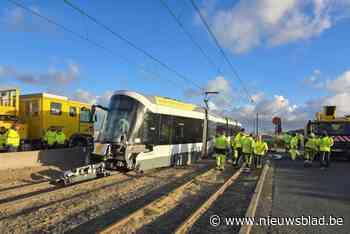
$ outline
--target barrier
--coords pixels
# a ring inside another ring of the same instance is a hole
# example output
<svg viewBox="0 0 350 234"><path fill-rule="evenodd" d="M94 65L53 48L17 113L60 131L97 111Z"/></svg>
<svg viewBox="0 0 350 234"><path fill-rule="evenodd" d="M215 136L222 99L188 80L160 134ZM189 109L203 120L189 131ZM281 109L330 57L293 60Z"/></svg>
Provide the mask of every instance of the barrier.
<svg viewBox="0 0 350 234"><path fill-rule="evenodd" d="M57 149L51 150L29 151L25 152L5 153L0 153L0 170L17 169L29 167L54 166L62 170L66 170L72 168L80 166L85 165L86 159L86 153L80 148L75 148L73 149Z"/></svg>

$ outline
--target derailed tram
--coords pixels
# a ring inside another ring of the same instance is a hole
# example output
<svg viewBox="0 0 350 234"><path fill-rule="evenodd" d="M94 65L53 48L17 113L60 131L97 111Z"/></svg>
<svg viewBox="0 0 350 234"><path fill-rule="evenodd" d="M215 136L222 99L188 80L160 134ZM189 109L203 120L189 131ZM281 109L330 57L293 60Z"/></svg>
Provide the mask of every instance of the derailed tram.
<svg viewBox="0 0 350 234"><path fill-rule="evenodd" d="M106 167L110 169L122 169L142 171L155 168L189 164L198 160L201 154L203 144L204 134L203 130L206 123L204 109L195 105L185 103L175 100L167 98L155 96L147 96L131 91L117 91L111 98L109 107L104 109L108 112L98 137L94 152L94 156L104 157L106 161ZM208 116L208 153L212 151L213 141L217 131L225 130L228 136L231 136L242 127L238 122L210 114Z"/></svg>

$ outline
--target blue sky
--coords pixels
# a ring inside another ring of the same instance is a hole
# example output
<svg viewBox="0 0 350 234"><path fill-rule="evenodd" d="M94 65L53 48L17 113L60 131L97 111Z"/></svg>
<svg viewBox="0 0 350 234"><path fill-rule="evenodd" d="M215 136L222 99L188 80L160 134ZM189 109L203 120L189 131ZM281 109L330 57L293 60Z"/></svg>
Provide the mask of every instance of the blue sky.
<svg viewBox="0 0 350 234"><path fill-rule="evenodd" d="M199 19L189 1L165 0L194 38L224 72L220 77L185 35L163 6L159 0L137 1L94 1L73 0L71 1L113 29L205 88L220 91L221 95L212 99L211 107L219 111L223 111L239 119L251 119L255 111L263 112L267 122L274 115L281 115L287 122L300 124L312 115L314 111L324 104L340 104L340 114L350 113L350 108L346 101L350 96L350 74L345 73L350 69L349 62L350 46L348 42L350 37L350 0L311 0L301 1L295 0L275 1L271 0L225 1L212 0L196 1L251 94L256 98L256 104L248 104L240 84L232 74ZM32 15L5 0L0 2L0 30L1 34L0 52L0 87L16 86L21 88L23 93L47 91L66 95L86 101L96 100L104 103L113 90L125 89L138 91L146 94L166 96L196 103L201 101L195 88L133 49L69 7L63 1L17 0L22 4L103 45L112 51L112 55L83 41ZM142 70L141 65L158 75L158 78ZM126 57L138 66L127 64L121 57Z"/></svg>

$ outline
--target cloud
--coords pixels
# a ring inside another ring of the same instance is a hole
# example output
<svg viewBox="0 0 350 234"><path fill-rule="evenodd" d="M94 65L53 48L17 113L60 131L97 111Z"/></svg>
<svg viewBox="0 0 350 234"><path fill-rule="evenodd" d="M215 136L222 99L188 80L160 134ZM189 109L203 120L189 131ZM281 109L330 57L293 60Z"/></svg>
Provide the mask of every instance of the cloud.
<svg viewBox="0 0 350 234"><path fill-rule="evenodd" d="M229 9L218 9L208 17L215 33L218 37L221 43L235 53L244 53L252 49L262 45L269 46L276 46L301 40L306 40L318 36L326 30L332 27L339 19L338 15L343 15L343 18L350 16L343 13L350 9L350 4L345 3L345 0L343 4L336 4L331 0L285 0L281 1L271 0L242 0ZM203 10L206 10L204 5Z"/></svg>
<svg viewBox="0 0 350 234"><path fill-rule="evenodd" d="M66 85L76 80L80 73L80 69L78 65L73 63L69 63L65 71L59 71L55 69L49 69L48 72L39 74L31 73L33 72L19 71L18 69L11 66L0 66L0 78L6 79L7 78L17 81L24 84L34 85L47 86Z"/></svg>
<svg viewBox="0 0 350 234"><path fill-rule="evenodd" d="M350 92L350 70L346 71L335 79L333 80L328 80L326 83L326 88L330 91L334 93L341 93Z"/></svg>
<svg viewBox="0 0 350 234"><path fill-rule="evenodd" d="M313 88L316 88L322 91L329 91L329 95L307 100L304 104L296 105L287 97L281 94L276 94L272 96L268 96L260 91L252 95L252 99L256 102L242 105L238 105L239 97L234 95L234 91L230 82L222 76L215 77L207 82L205 89L209 91L219 91L220 95L211 95L209 103L209 107L211 111L230 117L240 122L247 127L249 131L253 131L253 124L256 119L256 113L259 113L260 124L263 129L273 130L272 118L278 116L282 118L283 129L286 130L300 128L304 128L307 121L314 118L316 113L321 111L324 105L337 105L337 116L350 115L350 70L345 71L335 78L327 80L323 79L323 74L319 69L315 69L310 76L303 81L307 83ZM192 90L187 90L186 94L188 98L202 97L201 94Z"/></svg>
<svg viewBox="0 0 350 234"><path fill-rule="evenodd" d="M211 92L218 92L218 94L215 94L209 95L210 104L212 108L211 107L212 110L217 109L227 109L232 107L237 99L238 99L238 93L233 91L233 87L230 81L224 77L222 76L218 76L208 81L206 85L202 88L206 91ZM184 96L190 99L193 99L198 98L203 99L204 95L203 91L196 90L191 88L189 88L184 91Z"/></svg>
<svg viewBox="0 0 350 234"><path fill-rule="evenodd" d="M224 113L228 115L242 123L248 131L254 131L254 125L256 121L256 114L259 113L259 121L260 129L266 131L270 131L274 129L272 122L272 118L277 116L282 118L282 122L283 130L288 130L292 129L303 128L308 120L312 118L313 115L309 106L315 103L306 103L302 106L298 106L291 103L289 99L282 95L275 95L272 97L262 97L259 103L253 104L248 104L244 106L234 108L229 112ZM316 109L319 111L319 108Z"/></svg>
<svg viewBox="0 0 350 234"><path fill-rule="evenodd" d="M326 105L333 105L337 106L337 115L340 116L349 115L350 113L350 102L349 104L350 96L350 92L345 92L343 93L338 93L332 96L328 97L325 98L324 103Z"/></svg>
<svg viewBox="0 0 350 234"><path fill-rule="evenodd" d="M273 117L278 116L282 117L285 129L291 129L303 127L308 119L312 117L311 112L307 110L310 108L305 106L300 107L291 103L289 99L282 95L275 95L271 97L267 96L262 92L257 92L252 95L253 103L245 103L244 105L238 106L238 101L242 98L236 95L230 82L222 76L218 76L207 82L205 89L209 91L218 91L219 95L211 95L208 104L211 112L214 112L237 120L247 127L247 124L250 123L248 130L252 132L252 124L255 120L257 111L259 113L261 124L268 129L273 129L272 120ZM199 93L190 89L185 92L186 97L190 98L201 97L200 93ZM315 104L310 102L307 105Z"/></svg>
<svg viewBox="0 0 350 234"><path fill-rule="evenodd" d="M316 89L320 89L324 88L325 84L325 83L322 79L321 81L322 75L322 74L320 70L319 69L315 69L310 76L304 79L304 83L309 86Z"/></svg>
<svg viewBox="0 0 350 234"><path fill-rule="evenodd" d="M106 106L108 105L110 97L113 95L113 91L108 90L101 95L96 95L86 90L80 89L78 89L71 95L73 99L83 102L91 104L98 104Z"/></svg>
<svg viewBox="0 0 350 234"><path fill-rule="evenodd" d="M350 113L350 101L349 103L350 97L350 70L346 70L348 71L345 71L333 80L327 80L325 83L325 87L330 93L331 91L331 95L324 97L323 102L324 105L336 105L337 107L337 115L341 116L344 115L349 115Z"/></svg>
<svg viewBox="0 0 350 234"><path fill-rule="evenodd" d="M252 96L251 98L254 103L258 103L262 101L265 95L263 92L259 92L253 95Z"/></svg>
<svg viewBox="0 0 350 234"><path fill-rule="evenodd" d="M0 16L0 21L4 22L7 28L7 30L14 31L23 31L27 32L45 30L51 28L50 24L49 24L30 13L26 12L26 11L19 7L14 7L10 8L5 8ZM30 9L35 12L40 13L41 13L41 10L36 6L29 6Z"/></svg>

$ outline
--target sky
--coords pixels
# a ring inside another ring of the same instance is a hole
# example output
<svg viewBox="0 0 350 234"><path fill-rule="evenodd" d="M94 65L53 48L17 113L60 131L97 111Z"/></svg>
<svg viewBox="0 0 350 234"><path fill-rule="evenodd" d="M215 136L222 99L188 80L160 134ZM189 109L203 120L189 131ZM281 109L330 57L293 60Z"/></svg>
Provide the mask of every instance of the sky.
<svg viewBox="0 0 350 234"><path fill-rule="evenodd" d="M337 115L350 114L350 66L349 62L350 46L350 0L240 0L199 0L195 1L241 81L234 74L219 51L189 0L99 1L69 0L74 4L166 65L170 70L141 53L68 5L62 0L53 1L35 0L1 0L0 5L0 88L19 87L22 93L47 92L68 96L85 102L106 104L115 90L132 90L148 95L164 96L202 105L202 90L217 91L221 93L210 98L210 109L240 121L248 128L253 128L254 119L258 111L263 131L272 129L271 120L275 115L281 117L283 128L289 129L302 127L308 119L314 118L315 112L320 111L323 105L338 105ZM75 33L69 33L11 3L18 2L33 11L51 19ZM169 13L164 3L170 8L187 33L191 35L192 41ZM205 57L193 41L205 51Z"/></svg>

